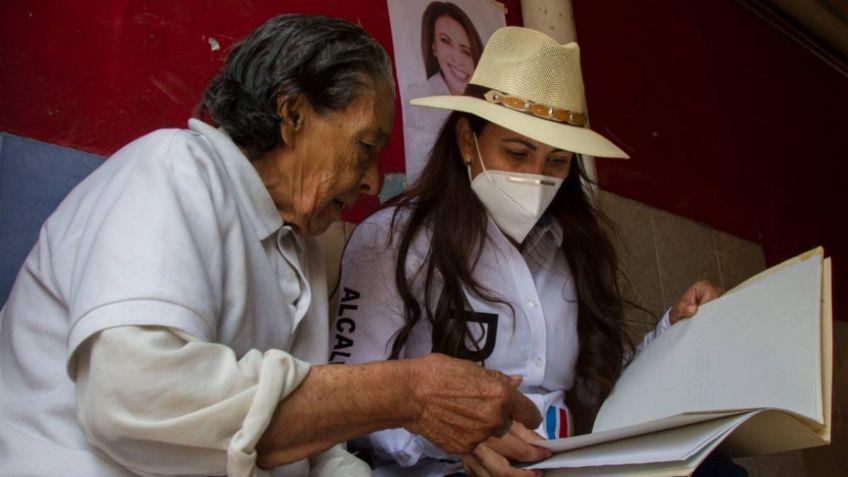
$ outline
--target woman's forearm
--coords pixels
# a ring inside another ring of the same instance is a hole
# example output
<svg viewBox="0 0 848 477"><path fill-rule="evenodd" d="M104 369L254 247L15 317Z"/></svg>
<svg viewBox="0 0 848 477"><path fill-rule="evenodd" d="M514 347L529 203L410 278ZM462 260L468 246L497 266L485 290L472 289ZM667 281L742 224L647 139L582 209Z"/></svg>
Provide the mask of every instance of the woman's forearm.
<svg viewBox="0 0 848 477"><path fill-rule="evenodd" d="M313 366L304 382L277 407L270 424L257 445L259 467L267 468L296 461L325 450L333 445L380 429L400 427L413 415L413 407L408 398L406 367L400 362L378 362L364 365L333 365Z"/></svg>

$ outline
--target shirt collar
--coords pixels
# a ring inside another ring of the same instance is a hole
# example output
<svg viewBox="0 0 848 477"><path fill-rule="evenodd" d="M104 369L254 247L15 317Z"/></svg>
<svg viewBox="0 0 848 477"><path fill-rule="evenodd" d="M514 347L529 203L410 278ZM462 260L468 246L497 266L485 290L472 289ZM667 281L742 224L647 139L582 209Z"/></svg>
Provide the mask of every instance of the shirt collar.
<svg viewBox="0 0 848 477"><path fill-rule="evenodd" d="M562 228L558 221L549 214L544 214L530 231L525 239L522 254L528 253L540 247L553 248L560 248L563 241L563 233ZM489 214L487 214L488 237L496 239L494 243L499 244L513 248L509 241L503 233L497 226Z"/></svg>
<svg viewBox="0 0 848 477"><path fill-rule="evenodd" d="M563 232L558 220L554 219L550 214L544 214L529 233L525 239L524 250L531 250L539 245L540 241L544 240L557 248L561 247L563 239Z"/></svg>
<svg viewBox="0 0 848 477"><path fill-rule="evenodd" d="M292 240L297 254L302 255L305 251L305 245L303 241L303 237L299 234L295 232L293 228L289 225L283 223L278 232L278 240L285 241L288 237Z"/></svg>
<svg viewBox="0 0 848 477"><path fill-rule="evenodd" d="M283 222L269 193L262 182L256 170L238 147L222 129L217 129L193 117L188 123L189 129L198 133L206 139L218 155L221 161L233 187L233 191L241 209L252 224L261 241L272 235L283 226Z"/></svg>

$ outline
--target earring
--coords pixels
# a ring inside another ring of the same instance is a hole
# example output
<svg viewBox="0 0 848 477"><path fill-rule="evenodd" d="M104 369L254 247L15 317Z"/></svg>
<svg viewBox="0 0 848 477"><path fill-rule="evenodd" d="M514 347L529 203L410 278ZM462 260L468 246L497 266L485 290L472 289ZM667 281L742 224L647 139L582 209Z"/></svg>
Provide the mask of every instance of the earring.
<svg viewBox="0 0 848 477"><path fill-rule="evenodd" d="M472 161L471 155L467 154L464 157L464 162L466 166L470 165Z"/></svg>

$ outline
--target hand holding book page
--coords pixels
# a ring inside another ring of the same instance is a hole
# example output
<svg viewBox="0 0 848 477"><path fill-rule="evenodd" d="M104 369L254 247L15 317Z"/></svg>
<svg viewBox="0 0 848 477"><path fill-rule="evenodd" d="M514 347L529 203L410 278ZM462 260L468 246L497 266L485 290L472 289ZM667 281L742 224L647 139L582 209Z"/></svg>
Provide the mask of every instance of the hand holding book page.
<svg viewBox="0 0 848 477"><path fill-rule="evenodd" d="M832 332L830 297L830 260L824 258L820 247L766 271L714 301L701 306L695 318L679 322L651 344L624 371L598 414L592 434L540 443L558 454L531 467L541 469L568 468L564 475L688 475L720 443L730 455L752 455L827 444L830 439Z"/></svg>

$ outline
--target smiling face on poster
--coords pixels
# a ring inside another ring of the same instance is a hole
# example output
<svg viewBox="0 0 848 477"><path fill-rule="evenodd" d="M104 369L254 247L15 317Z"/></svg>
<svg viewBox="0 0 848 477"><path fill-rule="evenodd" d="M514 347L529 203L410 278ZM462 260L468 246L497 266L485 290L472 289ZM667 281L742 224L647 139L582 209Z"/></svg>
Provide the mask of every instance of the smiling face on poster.
<svg viewBox="0 0 848 477"><path fill-rule="evenodd" d="M439 71L446 83L451 94L461 94L472 74L475 66L471 51L469 36L458 22L447 16L443 16L436 20L434 31L436 38L431 48L432 54L438 61Z"/></svg>
<svg viewBox="0 0 848 477"><path fill-rule="evenodd" d="M431 2L422 17L422 38L421 47L428 79L439 74L447 87L449 94L456 95L462 94L474 70L482 49L481 41L475 27L461 9L452 4L443 2Z"/></svg>
<svg viewBox="0 0 848 477"><path fill-rule="evenodd" d="M388 0L396 67L402 104L406 170L406 180L409 185L418 177L438 133L448 115L447 111L409 105L409 100L420 97L439 95L461 95L468 84L486 41L494 31L506 25L504 5L492 0L464 0L444 1L422 0Z"/></svg>

